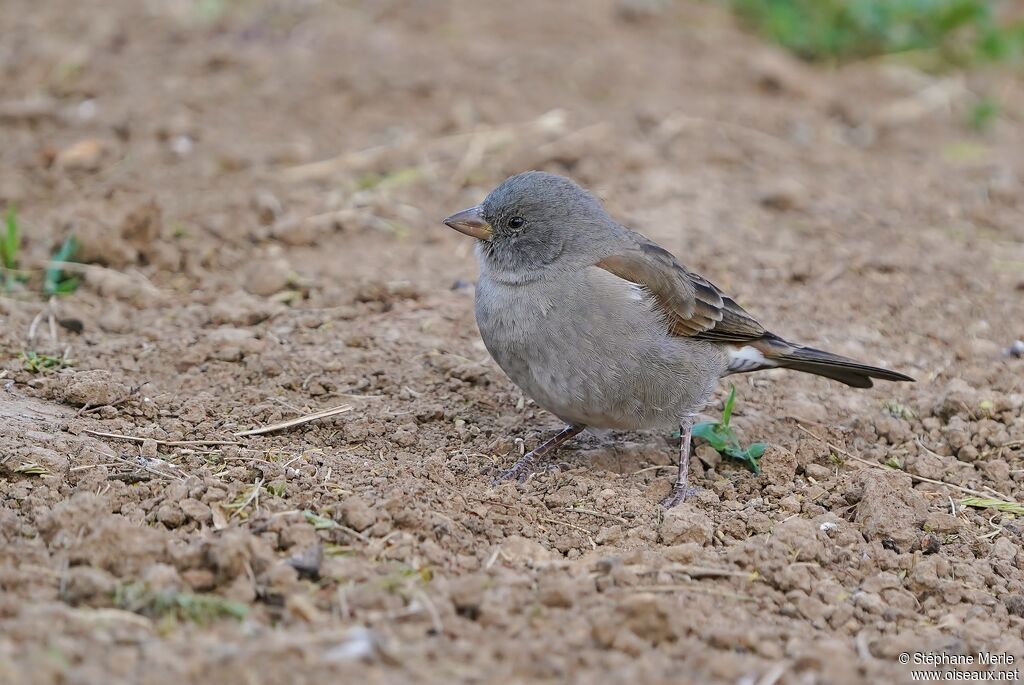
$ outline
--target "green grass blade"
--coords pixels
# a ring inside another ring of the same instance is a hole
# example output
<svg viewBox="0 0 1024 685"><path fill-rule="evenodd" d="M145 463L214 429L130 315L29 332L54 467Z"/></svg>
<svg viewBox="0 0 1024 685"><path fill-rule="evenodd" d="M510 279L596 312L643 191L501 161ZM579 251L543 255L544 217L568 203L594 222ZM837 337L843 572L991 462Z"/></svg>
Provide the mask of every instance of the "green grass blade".
<svg viewBox="0 0 1024 685"><path fill-rule="evenodd" d="M730 387L730 393L726 400L723 408L721 424L726 428L729 427L734 405L736 393L735 387L734 385Z"/></svg>
<svg viewBox="0 0 1024 685"><path fill-rule="evenodd" d="M313 526L315 530L328 530L338 527L338 524L330 518L319 515L306 509L303 513L306 520L309 523Z"/></svg>
<svg viewBox="0 0 1024 685"><path fill-rule="evenodd" d="M859 59L878 55L915 53L920 60L928 53L932 68L947 68L979 62L1019 61L1024 51L1024 22L1012 12L998 12L991 0L726 0L726 4L750 27L805 59L823 61Z"/></svg>
<svg viewBox="0 0 1024 685"><path fill-rule="evenodd" d="M960 504L970 507L982 509L994 509L1001 512L1019 515L1024 515L1024 505L1019 503L987 498L977 497L965 497L960 500Z"/></svg>
<svg viewBox="0 0 1024 685"><path fill-rule="evenodd" d="M733 385L725 402L720 422L709 421L701 422L693 426L691 435L706 442L714 449L722 455L741 462L750 470L756 474L760 473L760 460L767 448L767 443L754 443L744 449L738 437L729 425L735 403L736 391Z"/></svg>
<svg viewBox="0 0 1024 685"><path fill-rule="evenodd" d="M7 269L16 269L18 261L18 253L20 245L20 233L16 210L13 205L8 207L6 214L6 227L4 239L0 245L0 257L2 257L3 266Z"/></svg>
<svg viewBox="0 0 1024 685"><path fill-rule="evenodd" d="M43 289L45 294L49 296L69 293L74 291L78 284L78 279L74 277L64 280L64 273L61 267L52 262L67 262L71 260L78 247L74 236L68 236L60 248L51 259L51 263L47 268L45 272Z"/></svg>

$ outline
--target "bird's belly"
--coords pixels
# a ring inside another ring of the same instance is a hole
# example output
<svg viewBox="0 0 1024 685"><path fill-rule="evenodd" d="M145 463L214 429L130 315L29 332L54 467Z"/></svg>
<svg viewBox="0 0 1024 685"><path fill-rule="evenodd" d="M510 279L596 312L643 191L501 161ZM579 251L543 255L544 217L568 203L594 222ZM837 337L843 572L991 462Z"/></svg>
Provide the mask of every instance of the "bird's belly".
<svg viewBox="0 0 1024 685"><path fill-rule="evenodd" d="M565 421L593 427L629 430L674 425L682 415L701 409L712 391L719 374L717 352L699 341L684 341L668 336L654 311L631 306L627 309L584 301L568 302L519 289L477 303L477 316L482 338L493 358L511 379L539 405Z"/></svg>

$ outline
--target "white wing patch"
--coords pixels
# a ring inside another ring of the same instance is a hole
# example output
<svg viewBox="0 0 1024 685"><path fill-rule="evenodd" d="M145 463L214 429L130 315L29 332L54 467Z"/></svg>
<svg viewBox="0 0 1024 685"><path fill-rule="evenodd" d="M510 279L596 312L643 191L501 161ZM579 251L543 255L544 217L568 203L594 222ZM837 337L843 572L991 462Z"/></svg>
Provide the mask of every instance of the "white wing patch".
<svg viewBox="0 0 1024 685"><path fill-rule="evenodd" d="M620 293L627 299L632 301L641 302L649 298L652 293L644 286L619 277L609 271L596 267L591 267L588 271L589 278L594 285L602 288L607 294Z"/></svg>
<svg viewBox="0 0 1024 685"><path fill-rule="evenodd" d="M763 354L753 346L745 346L737 348L730 348L729 355L729 361L727 369L728 373L736 373L755 370L759 369L776 367L777 364L765 358Z"/></svg>

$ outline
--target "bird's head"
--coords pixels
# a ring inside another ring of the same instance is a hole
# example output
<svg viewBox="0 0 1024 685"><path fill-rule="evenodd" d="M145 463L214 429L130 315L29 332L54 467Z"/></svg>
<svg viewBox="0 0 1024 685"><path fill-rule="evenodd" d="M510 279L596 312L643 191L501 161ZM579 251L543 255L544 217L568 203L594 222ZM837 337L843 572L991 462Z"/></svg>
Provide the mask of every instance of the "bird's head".
<svg viewBox="0 0 1024 685"><path fill-rule="evenodd" d="M444 223L454 229L479 240L478 253L483 261L490 260L493 266L506 268L529 267L536 268L569 258L581 252L589 252L587 247L601 232L614 224L595 197L568 178L540 171L529 171L508 178L493 190L480 205L459 212L445 219Z"/></svg>

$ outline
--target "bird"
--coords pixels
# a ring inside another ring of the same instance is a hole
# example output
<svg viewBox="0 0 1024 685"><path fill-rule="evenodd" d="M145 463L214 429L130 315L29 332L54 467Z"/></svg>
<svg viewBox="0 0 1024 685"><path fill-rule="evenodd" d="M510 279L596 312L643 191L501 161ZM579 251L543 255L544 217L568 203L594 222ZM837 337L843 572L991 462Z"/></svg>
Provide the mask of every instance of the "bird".
<svg viewBox="0 0 1024 685"><path fill-rule="evenodd" d="M475 290L475 316L481 338L490 355L510 379L539 406L559 418L567 426L500 474L496 481L524 480L550 453L585 429L633 430L679 428L681 438L676 479L661 505L670 509L697 491L689 486L689 458L694 418L709 402L721 378L733 374L776 368L790 369L824 377L857 388L872 387L872 380L913 381L912 377L790 341L772 333L713 283L683 266L666 248L614 220L596 197L569 178L541 171L528 171L510 177L493 189L480 204L443 219L443 224L474 239L480 275Z"/></svg>

